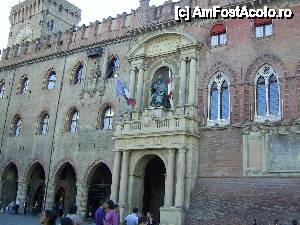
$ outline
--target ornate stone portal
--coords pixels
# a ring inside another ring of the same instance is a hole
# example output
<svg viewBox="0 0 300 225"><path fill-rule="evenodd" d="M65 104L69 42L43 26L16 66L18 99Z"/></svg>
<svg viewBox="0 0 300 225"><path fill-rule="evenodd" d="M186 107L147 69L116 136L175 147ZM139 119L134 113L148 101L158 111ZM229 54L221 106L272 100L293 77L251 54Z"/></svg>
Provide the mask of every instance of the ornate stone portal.
<svg viewBox="0 0 300 225"><path fill-rule="evenodd" d="M157 217L161 225L183 225L186 210L189 206L190 194L192 190L197 176L198 160L198 123L196 119L197 110L195 106L196 98L196 73L195 69L190 69L190 74L187 74L187 54L192 61L189 65L195 67L198 43L182 35L174 34L164 34L163 36L151 37L143 41L129 56L132 67L129 89L131 96L135 96L138 106L134 109L131 119L127 119L117 124L114 135L115 145L115 154L111 198L119 204L122 219L128 214L133 207L137 207L142 211L152 210ZM171 53L170 58L175 54L181 54L181 71L174 70L174 82L170 87L174 93L179 93L179 86L184 90L189 89L189 92L182 92L174 99L173 109L166 100L168 89L161 76L154 77L155 71L164 66L176 68L166 55ZM144 65L147 60L152 59L153 50L157 39L163 39L159 53L162 57L156 56L156 62L146 69ZM153 168L163 168L155 174L162 174L166 171L163 179L156 178L155 182L148 177L153 175L149 174L149 166L159 161L164 163ZM177 47L167 45L161 47L170 38L177 41ZM164 188L164 190L150 190L154 186ZM188 85L186 81L187 77L191 80ZM149 198L156 201L149 203ZM160 180L160 183L152 184ZM183 46L190 46L183 49Z"/></svg>

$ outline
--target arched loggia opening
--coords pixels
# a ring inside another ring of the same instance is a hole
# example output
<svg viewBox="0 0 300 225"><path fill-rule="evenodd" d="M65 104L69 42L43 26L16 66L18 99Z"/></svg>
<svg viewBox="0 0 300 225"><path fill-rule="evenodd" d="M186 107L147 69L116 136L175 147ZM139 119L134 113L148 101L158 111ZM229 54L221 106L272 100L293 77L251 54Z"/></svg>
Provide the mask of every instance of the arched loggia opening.
<svg viewBox="0 0 300 225"><path fill-rule="evenodd" d="M141 158L136 165L133 177L133 189L134 193L132 197L132 207L138 207L140 211L145 214L148 212L151 212L155 221L159 223L160 219L160 208L164 205L165 187L165 181L166 169L164 161L160 157L156 155L146 155Z"/></svg>
<svg viewBox="0 0 300 225"><path fill-rule="evenodd" d="M63 208L62 214L63 213L67 212L72 205L76 205L76 197L77 193L76 180L76 173L73 167L70 163L64 163L60 168L56 174L55 179L55 205L58 209L59 208L62 202Z"/></svg>
<svg viewBox="0 0 300 225"><path fill-rule="evenodd" d="M10 202L15 201L16 201L18 186L18 171L16 165L12 163L8 164L10 165L7 165L3 172L1 179L3 187L2 189L1 198L1 208L3 207L7 207Z"/></svg>
<svg viewBox="0 0 300 225"><path fill-rule="evenodd" d="M27 201L27 211L33 211L33 209L35 213L37 213L41 212L43 205L45 190L45 173L44 169L41 164L37 163L30 168L28 175L28 186L26 199Z"/></svg>
<svg viewBox="0 0 300 225"><path fill-rule="evenodd" d="M88 196L87 212L91 211L92 209L92 214L93 218L96 211L99 206L99 202L102 201L106 201L110 199L111 188L112 180L112 175L110 170L106 164L102 163L100 163L93 169L90 175L88 182L89 187Z"/></svg>

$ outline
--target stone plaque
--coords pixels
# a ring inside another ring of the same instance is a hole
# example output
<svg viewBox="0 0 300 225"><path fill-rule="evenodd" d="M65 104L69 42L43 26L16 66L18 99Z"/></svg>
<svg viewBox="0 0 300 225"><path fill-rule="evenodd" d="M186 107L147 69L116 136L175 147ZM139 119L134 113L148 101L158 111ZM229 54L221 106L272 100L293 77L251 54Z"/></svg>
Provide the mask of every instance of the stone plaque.
<svg viewBox="0 0 300 225"><path fill-rule="evenodd" d="M248 162L248 167L252 169L261 169L262 165L262 159L263 143L261 139L255 138L256 139L251 139L249 142Z"/></svg>
<svg viewBox="0 0 300 225"><path fill-rule="evenodd" d="M275 135L270 137L269 141L269 145L270 153L269 151L270 163L269 168L270 172L278 172L282 171L287 172L300 172L300 135L296 134L293 134L289 135Z"/></svg>

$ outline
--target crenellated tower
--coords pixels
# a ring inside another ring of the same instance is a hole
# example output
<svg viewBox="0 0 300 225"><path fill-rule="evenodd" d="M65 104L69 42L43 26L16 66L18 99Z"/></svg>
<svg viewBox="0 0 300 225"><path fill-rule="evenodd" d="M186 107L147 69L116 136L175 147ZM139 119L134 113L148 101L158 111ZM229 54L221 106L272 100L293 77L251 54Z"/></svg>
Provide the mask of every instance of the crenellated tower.
<svg viewBox="0 0 300 225"><path fill-rule="evenodd" d="M77 26L81 19L81 10L72 4L65 0L27 0L18 4L12 8L9 18L11 25L8 41L8 47L28 41L31 41L42 36L50 35L50 34L69 29L74 26Z"/></svg>

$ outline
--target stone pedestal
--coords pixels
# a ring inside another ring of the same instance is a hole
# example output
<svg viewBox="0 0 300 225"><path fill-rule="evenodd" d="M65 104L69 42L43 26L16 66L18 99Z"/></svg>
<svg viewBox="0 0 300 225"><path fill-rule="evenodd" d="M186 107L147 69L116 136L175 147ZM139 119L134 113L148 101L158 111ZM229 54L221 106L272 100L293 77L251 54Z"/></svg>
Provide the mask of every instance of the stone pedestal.
<svg viewBox="0 0 300 225"><path fill-rule="evenodd" d="M161 207L160 210L160 225L183 225L184 223L185 216L185 212L184 208L168 207Z"/></svg>

